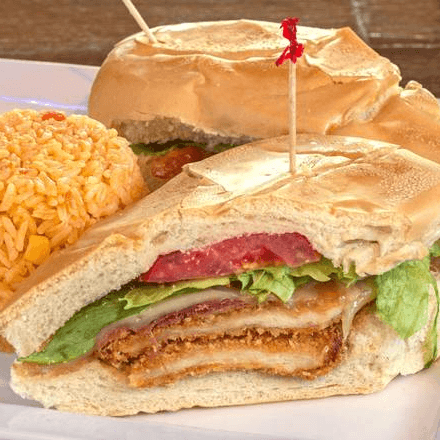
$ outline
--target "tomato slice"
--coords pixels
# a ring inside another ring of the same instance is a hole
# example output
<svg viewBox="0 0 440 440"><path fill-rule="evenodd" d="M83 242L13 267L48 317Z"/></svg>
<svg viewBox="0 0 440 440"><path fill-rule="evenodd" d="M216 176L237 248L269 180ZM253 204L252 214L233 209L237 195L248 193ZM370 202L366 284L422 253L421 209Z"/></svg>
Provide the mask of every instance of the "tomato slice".
<svg viewBox="0 0 440 440"><path fill-rule="evenodd" d="M287 233L279 234L257 233L232 238L203 248L191 250L186 252L178 251L159 257L149 271L140 276L140 281L161 283L200 278L223 276L271 265L277 265L286 264L292 267L297 267L306 263L318 261L321 257L319 253L314 250L307 238L298 233Z"/></svg>

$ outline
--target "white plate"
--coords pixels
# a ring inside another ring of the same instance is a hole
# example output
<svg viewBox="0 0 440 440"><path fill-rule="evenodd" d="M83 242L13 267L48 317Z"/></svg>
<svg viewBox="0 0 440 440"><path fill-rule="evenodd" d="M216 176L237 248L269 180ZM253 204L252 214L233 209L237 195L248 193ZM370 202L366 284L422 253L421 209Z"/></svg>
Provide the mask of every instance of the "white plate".
<svg viewBox="0 0 440 440"><path fill-rule="evenodd" d="M40 408L36 403L22 399L14 394L9 387L9 367L14 357L0 353L0 439L15 440L68 440L79 439L96 440L149 439L172 440L231 440L235 439L270 440L280 439L303 440L343 440L347 439L366 440L413 440L440 439L440 435L437 431L440 418L440 363L414 376L396 378L383 392L365 396L335 397L317 400L268 404L230 408L184 410L176 413L166 413L120 418L111 418L87 416L64 413ZM4 60L0 60L0 112L15 108L59 108L67 112L86 113L89 90L97 69L93 67L61 64Z"/></svg>
<svg viewBox="0 0 440 440"><path fill-rule="evenodd" d="M54 108L63 110L67 113L87 113L87 100L91 84L97 72L97 67L40 62L0 59L0 111L3 112L15 108L31 108L35 109Z"/></svg>

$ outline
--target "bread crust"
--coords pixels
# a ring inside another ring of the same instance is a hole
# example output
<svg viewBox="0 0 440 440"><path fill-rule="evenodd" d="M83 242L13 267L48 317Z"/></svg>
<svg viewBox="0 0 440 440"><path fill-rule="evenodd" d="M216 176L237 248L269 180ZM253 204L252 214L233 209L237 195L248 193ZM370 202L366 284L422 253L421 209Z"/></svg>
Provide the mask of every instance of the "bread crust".
<svg viewBox="0 0 440 440"><path fill-rule="evenodd" d="M399 94L391 97L382 107L375 117L370 121L352 121L344 126L333 129L331 134L357 136L369 139L375 139L400 145L421 156L436 162L440 162L439 146L440 132L440 109L438 100L420 84L411 80Z"/></svg>
<svg viewBox="0 0 440 440"><path fill-rule="evenodd" d="M438 235L440 220L437 204L440 194L440 166L393 145L359 139L307 135L299 137L298 171L294 176L288 173L289 162L287 138L277 138L240 147L187 166L185 171L155 192L121 212L95 225L75 244L52 257L33 274L17 293L17 300L0 315L1 332L22 357L32 353L79 309L134 279L149 268L160 254L199 247L239 235L262 232L272 233L297 232L307 237L318 252L347 269L354 263L360 275L382 273L403 260L423 258Z"/></svg>

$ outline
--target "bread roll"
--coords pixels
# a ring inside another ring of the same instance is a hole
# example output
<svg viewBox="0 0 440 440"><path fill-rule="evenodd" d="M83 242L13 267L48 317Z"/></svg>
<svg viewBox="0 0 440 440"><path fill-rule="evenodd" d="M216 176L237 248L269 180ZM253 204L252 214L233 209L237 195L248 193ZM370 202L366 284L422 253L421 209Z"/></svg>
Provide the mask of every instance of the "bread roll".
<svg viewBox="0 0 440 440"><path fill-rule="evenodd" d="M262 21L232 20L162 26L152 29L159 43L151 44L143 33L135 34L118 43L109 54L100 69L91 90L89 105L89 114L109 126L114 127L132 142L161 142L178 138L214 144L221 142L241 144L252 139L288 134L288 65L275 67L275 61L286 45L278 24ZM398 144L433 160L437 160L440 108L434 96L414 80L402 86L399 68L366 45L351 29L322 29L298 26L298 38L305 46L305 53L297 62L297 131L305 133L339 134L364 137Z"/></svg>
<svg viewBox="0 0 440 440"><path fill-rule="evenodd" d="M92 87L89 102L89 114L117 131L133 143L164 143L171 140L186 140L203 144L209 155L218 144L238 145L257 139L288 134L289 128L288 91L288 64L275 67L275 61L287 44L277 23L247 20L232 20L160 26L152 30L159 42L152 44L143 33L134 34L117 44L101 66ZM296 130L301 133L338 134L395 143L433 161L439 161L440 108L436 98L419 84L412 81L403 87L399 68L370 48L350 28L324 29L298 26L298 40L305 45L305 53L296 63L297 100L296 113ZM181 155L175 151L172 157L155 157L146 152L138 156L142 174L150 189L155 190L180 171L182 164L201 159L195 155L187 157L180 148Z"/></svg>
<svg viewBox="0 0 440 440"><path fill-rule="evenodd" d="M177 138L198 141L243 143L251 139L271 137L288 133L288 64L275 67L275 62L288 42L281 36L279 23L247 20L232 20L161 26L151 30L159 42L153 45L143 33L133 35L118 43L104 61L92 86L89 102L89 114L110 127L114 127L132 142L154 142ZM349 28L329 30L298 26L298 40L305 45L305 54L297 61L297 128L299 132L325 133L356 120L370 121L389 98L399 94L400 73L397 67L371 49Z"/></svg>

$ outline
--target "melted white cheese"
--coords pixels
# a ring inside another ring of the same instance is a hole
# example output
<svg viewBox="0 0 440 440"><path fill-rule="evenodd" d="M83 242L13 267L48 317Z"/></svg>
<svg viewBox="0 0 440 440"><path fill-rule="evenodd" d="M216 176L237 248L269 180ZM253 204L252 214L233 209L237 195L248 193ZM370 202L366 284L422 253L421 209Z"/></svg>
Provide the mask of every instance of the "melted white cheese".
<svg viewBox="0 0 440 440"><path fill-rule="evenodd" d="M372 288L362 281L348 288L332 283L310 283L298 289L289 301L285 304L286 308L269 309L265 310L264 306L255 311L241 315L233 320L233 328L257 326L271 328L305 328L310 327L323 328L338 320L342 321L344 339L348 336L353 318L360 309L373 299ZM233 288L216 287L197 292L176 296L151 306L139 314L114 323L102 329L98 338L113 329L120 327L128 327L134 329L148 325L157 319L168 314L187 308L206 301L229 299L241 299L252 304L256 304L256 298L252 295L243 294ZM216 329L210 327L198 330L202 333L221 330L216 325ZM231 320L227 320L224 325L231 325Z"/></svg>

